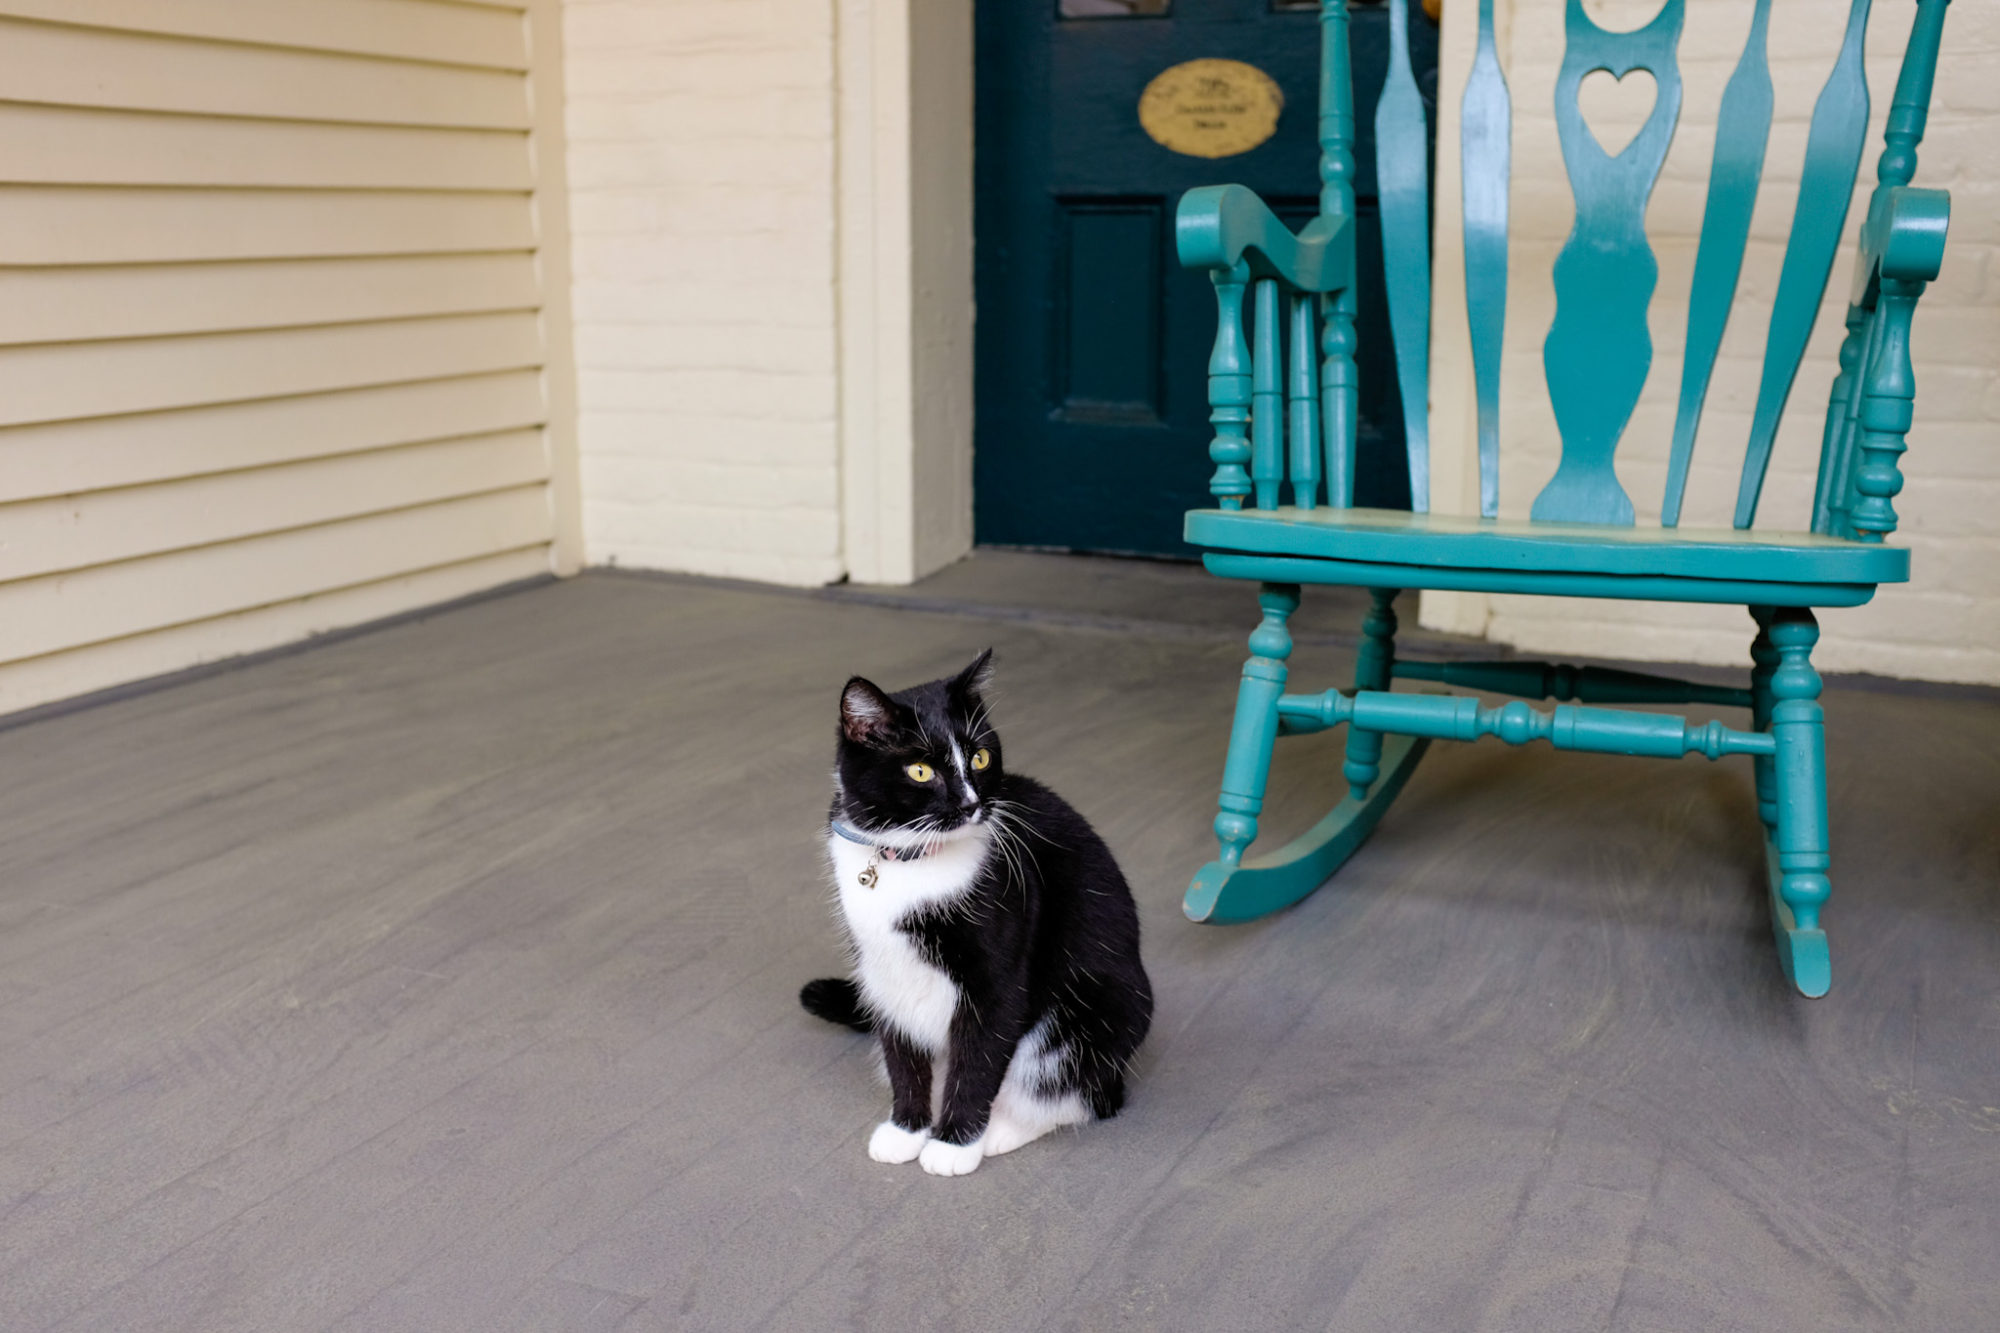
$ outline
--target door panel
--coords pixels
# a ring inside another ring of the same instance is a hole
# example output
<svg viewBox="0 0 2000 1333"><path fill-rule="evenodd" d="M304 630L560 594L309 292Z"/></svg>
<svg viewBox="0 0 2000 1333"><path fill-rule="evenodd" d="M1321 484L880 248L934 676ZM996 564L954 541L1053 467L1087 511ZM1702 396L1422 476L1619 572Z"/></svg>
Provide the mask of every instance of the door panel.
<svg viewBox="0 0 2000 1333"><path fill-rule="evenodd" d="M1139 426L1163 424L1160 306L1165 235L1163 202L1155 198L1121 201L1088 198L1059 200L1061 244L1059 262L1065 275L1060 287L1061 336L1057 344L1059 419L1071 423L1095 421Z"/></svg>
<svg viewBox="0 0 2000 1333"><path fill-rule="evenodd" d="M1205 275L1181 270L1172 250L1172 210L1189 187L1234 182L1255 188L1294 226L1317 211L1317 12L1279 9L1262 0L982 0L977 13L975 518L979 542L1186 556L1193 553L1178 539L1182 512L1208 503L1206 363L1214 333L1214 297ZM1372 109L1387 65L1387 11L1358 6L1350 17L1358 99L1356 165L1361 411L1356 493L1358 503L1406 508L1408 495L1374 208ZM1171 66L1206 56L1244 61L1274 79L1285 101L1273 137L1244 154L1213 160L1171 152L1141 129L1136 108L1149 81ZM1434 87L1436 29L1412 14L1420 82Z"/></svg>

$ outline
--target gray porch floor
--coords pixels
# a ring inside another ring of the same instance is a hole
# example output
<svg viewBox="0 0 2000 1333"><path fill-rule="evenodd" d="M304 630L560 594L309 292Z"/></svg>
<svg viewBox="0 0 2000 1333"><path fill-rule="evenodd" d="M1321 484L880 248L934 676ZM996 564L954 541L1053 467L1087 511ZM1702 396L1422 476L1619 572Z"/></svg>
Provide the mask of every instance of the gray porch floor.
<svg viewBox="0 0 2000 1333"><path fill-rule="evenodd" d="M1184 569L989 553L917 590L803 595L600 573L0 731L0 1327L120 1330L1054 1329L1991 1330L2000 1302L2000 717L1991 695L1839 686L1827 695L1834 813L1833 995L1808 1003L1782 985L1769 941L1747 764L1630 760L1497 746L1435 746L1379 833L1331 886L1279 919L1227 929L1190 926L1176 904L1202 860L1251 599ZM999 648L1000 719L1011 765L1046 779L1097 821L1139 893L1160 1010L1125 1115L944 1180L866 1160L863 1142L885 1108L860 1039L817 1024L795 1006L797 985L840 965L818 848L837 686L853 670L897 687L954 668L989 641ZM1300 829L1337 787L1338 741L1285 748L1266 829ZM1307 618L1295 678L1319 687L1346 679L1350 622Z"/></svg>

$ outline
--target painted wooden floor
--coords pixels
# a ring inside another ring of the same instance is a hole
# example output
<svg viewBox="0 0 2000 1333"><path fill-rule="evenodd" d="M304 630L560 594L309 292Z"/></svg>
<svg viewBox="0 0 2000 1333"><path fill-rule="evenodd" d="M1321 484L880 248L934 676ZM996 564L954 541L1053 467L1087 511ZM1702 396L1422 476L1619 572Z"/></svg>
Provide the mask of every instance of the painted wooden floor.
<svg viewBox="0 0 2000 1333"><path fill-rule="evenodd" d="M1179 571L997 555L935 586L929 608L592 574L0 733L0 1330L1082 1329L1616 1330L1991 1330L2000 1312L2000 710L1990 695L1832 690L1835 992L1813 1004L1782 986L1767 934L1747 761L1679 763L1439 745L1344 877L1282 919L1231 929L1187 925L1176 903L1202 859L1250 598L1229 625L1203 628L1210 593ZM839 964L818 849L837 686L853 670L897 687L950 669L995 643L1009 763L1049 780L1098 822L1139 893L1160 1011L1126 1115L944 1180L867 1161L862 1145L885 1106L857 1038L816 1024L795 1007L798 984ZM1287 742L1268 829L1297 830L1338 787L1338 738ZM1349 665L1342 638L1306 635L1297 678L1321 688Z"/></svg>

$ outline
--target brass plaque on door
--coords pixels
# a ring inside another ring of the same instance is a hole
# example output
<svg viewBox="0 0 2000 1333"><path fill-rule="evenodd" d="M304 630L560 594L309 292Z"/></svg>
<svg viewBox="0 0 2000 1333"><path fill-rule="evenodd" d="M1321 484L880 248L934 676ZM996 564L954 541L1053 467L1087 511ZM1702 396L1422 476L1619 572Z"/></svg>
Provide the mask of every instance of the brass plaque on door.
<svg viewBox="0 0 2000 1333"><path fill-rule="evenodd" d="M1204 158L1220 158L1244 153L1267 141L1275 132L1284 101L1281 87L1267 74L1246 62L1208 57L1175 65L1156 76L1143 91L1138 107L1141 125L1152 139L1174 152Z"/></svg>

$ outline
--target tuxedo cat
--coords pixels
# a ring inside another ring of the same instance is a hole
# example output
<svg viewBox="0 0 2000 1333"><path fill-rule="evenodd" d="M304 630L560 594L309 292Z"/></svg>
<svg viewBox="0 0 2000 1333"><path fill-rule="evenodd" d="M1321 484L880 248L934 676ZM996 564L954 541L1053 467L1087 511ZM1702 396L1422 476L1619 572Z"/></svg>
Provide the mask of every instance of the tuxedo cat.
<svg viewBox="0 0 2000 1333"><path fill-rule="evenodd" d="M892 1092L892 1112L869 1139L868 1152L877 1162L919 1162L932 1175L961 1175L1056 1128L1115 1115L1124 1102L1126 1067L1151 1024L1153 997L1139 954L1139 923L1130 890L1108 848L1081 815L1041 783L1006 771L983 697L991 649L955 676L891 694L856 676L842 690L835 784L827 844L854 959L854 978L811 981L799 997L809 1012L878 1036Z"/></svg>

